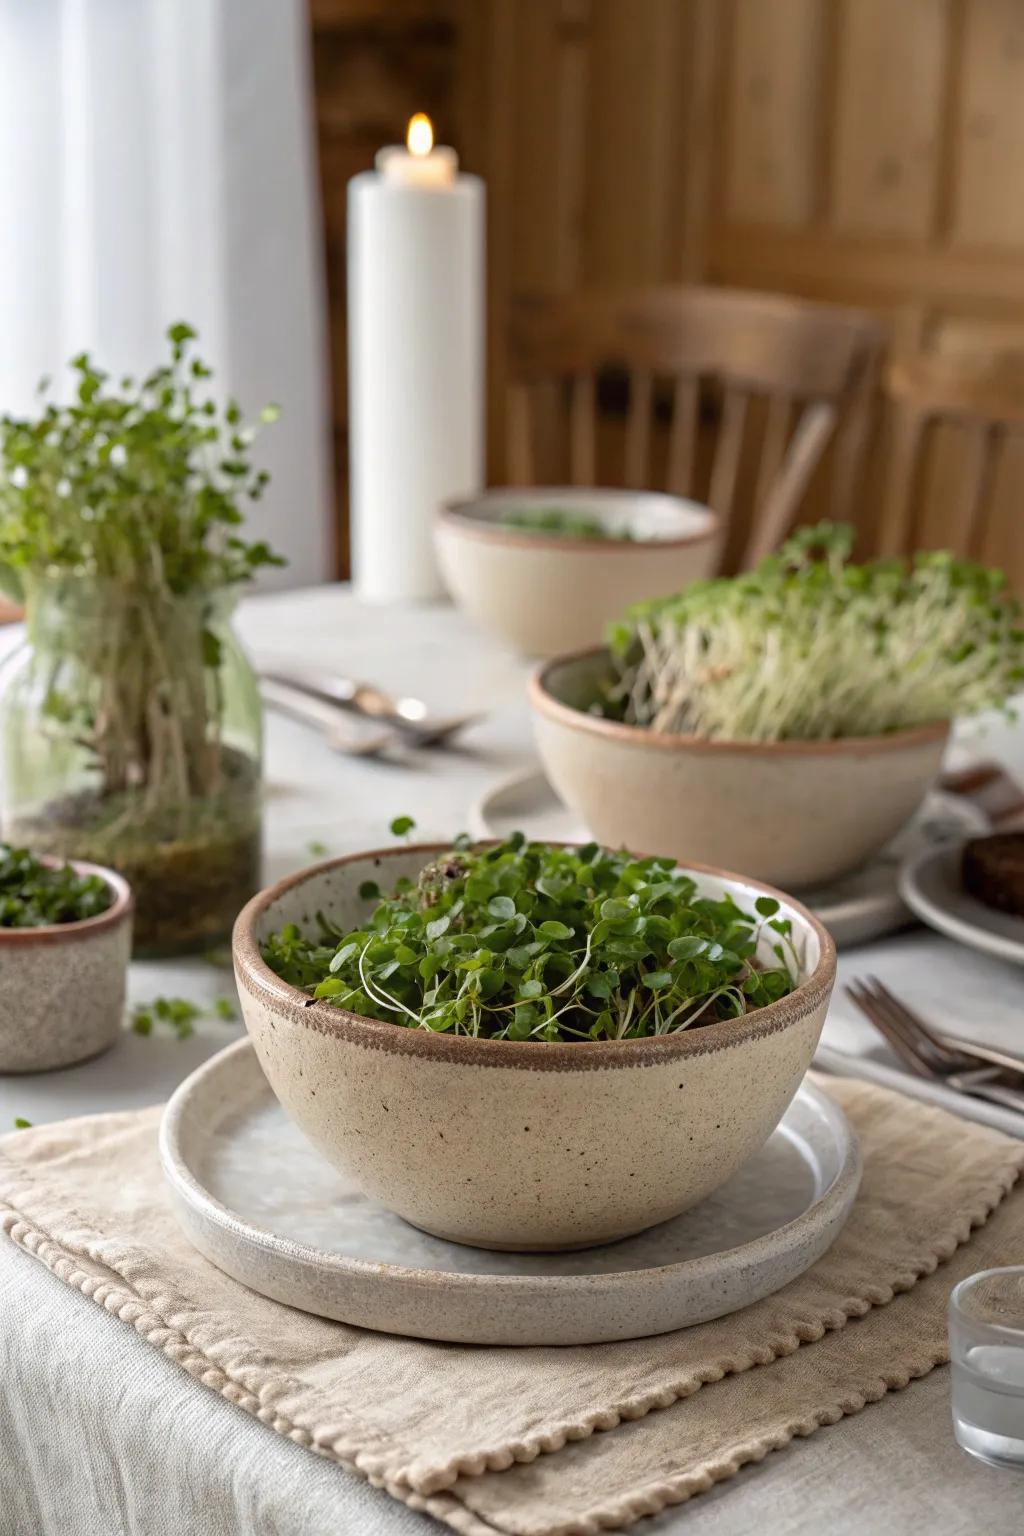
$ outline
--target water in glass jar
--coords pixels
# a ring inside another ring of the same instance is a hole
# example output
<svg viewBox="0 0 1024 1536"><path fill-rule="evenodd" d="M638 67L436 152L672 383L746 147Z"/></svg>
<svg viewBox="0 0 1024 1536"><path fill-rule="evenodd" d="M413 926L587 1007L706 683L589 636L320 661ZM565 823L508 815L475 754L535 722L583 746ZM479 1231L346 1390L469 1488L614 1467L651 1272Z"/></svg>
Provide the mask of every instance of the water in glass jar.
<svg viewBox="0 0 1024 1536"><path fill-rule="evenodd" d="M1001 1344L979 1344L971 1347L952 1364L952 1403L956 1439L965 1450L990 1463L1024 1469L1024 1347Z"/></svg>

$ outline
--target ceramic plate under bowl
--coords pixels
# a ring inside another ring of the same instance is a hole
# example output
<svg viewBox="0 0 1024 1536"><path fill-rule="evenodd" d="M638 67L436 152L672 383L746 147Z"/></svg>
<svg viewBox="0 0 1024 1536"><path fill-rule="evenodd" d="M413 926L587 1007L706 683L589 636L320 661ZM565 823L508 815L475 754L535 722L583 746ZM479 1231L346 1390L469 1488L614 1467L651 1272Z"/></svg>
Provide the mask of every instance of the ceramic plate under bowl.
<svg viewBox="0 0 1024 1536"><path fill-rule="evenodd" d="M933 791L911 823L867 865L830 884L800 891L799 898L828 928L839 948L851 947L907 926L914 916L899 890L899 867L924 852L990 829L984 814L962 797ZM578 817L560 800L541 767L517 773L485 792L470 811L470 830L475 837L504 837L515 830L523 830L531 839L585 842L590 835Z"/></svg>
<svg viewBox="0 0 1024 1536"><path fill-rule="evenodd" d="M961 875L962 840L954 844L923 851L907 863L901 875L900 889L905 902L924 923L960 942L1017 964L1024 964L1024 919L986 906L964 890Z"/></svg>
<svg viewBox="0 0 1024 1536"><path fill-rule="evenodd" d="M767 1145L713 1196L683 1216L616 1244L572 1253L506 1254L449 1243L420 1232L363 1195L314 1150L276 1102L249 1042L243 1039L208 1061L180 1086L165 1110L160 1139L161 1157L179 1219L193 1244L224 1272L266 1296L320 1315L371 1329L439 1340L484 1344L555 1345L608 1341L666 1332L728 1313L769 1295L806 1270L832 1243L845 1222L860 1181L857 1141L841 1110L814 1086L804 1083Z"/></svg>

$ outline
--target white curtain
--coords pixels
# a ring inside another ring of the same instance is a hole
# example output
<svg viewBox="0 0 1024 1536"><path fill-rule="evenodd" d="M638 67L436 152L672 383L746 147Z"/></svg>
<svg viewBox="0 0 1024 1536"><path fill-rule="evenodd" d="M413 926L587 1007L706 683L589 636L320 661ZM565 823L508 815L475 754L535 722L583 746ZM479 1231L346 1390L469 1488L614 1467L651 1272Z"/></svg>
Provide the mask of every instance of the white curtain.
<svg viewBox="0 0 1024 1536"><path fill-rule="evenodd" d="M252 411L272 399L282 406L282 419L262 436L257 454L274 478L266 499L254 509L253 527L290 558L277 584L313 582L330 574L331 528L325 310L305 0L0 0L0 410L30 410L40 375L60 381L64 363L82 348L115 373L146 371L162 355L162 332L171 321L185 318L199 330L202 354L216 371L218 385Z"/></svg>

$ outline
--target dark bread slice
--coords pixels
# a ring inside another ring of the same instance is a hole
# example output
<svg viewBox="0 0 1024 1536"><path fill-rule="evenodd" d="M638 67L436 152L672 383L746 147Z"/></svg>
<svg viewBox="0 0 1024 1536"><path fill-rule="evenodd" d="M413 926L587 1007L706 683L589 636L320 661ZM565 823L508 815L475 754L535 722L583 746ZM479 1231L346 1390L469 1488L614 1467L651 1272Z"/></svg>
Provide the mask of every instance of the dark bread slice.
<svg viewBox="0 0 1024 1536"><path fill-rule="evenodd" d="M990 835L969 840L964 847L962 857L962 881L967 892L989 907L1024 917L1024 830Z"/></svg>

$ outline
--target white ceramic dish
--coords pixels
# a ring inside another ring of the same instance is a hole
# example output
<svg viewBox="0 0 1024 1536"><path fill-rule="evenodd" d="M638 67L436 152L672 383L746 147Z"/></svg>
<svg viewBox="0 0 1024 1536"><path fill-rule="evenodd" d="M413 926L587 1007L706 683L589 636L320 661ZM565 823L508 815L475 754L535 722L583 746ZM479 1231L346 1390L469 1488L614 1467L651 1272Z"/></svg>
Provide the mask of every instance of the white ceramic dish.
<svg viewBox="0 0 1024 1536"><path fill-rule="evenodd" d="M801 899L830 931L838 947L847 948L899 930L913 921L913 914L899 892L900 864L940 845L989 830L984 813L962 797L935 791L930 794L912 822L867 865L836 881L801 892ZM478 838L504 838L519 829L533 840L585 842L592 836L576 814L563 804L540 766L518 772L487 790L469 811L469 831Z"/></svg>
<svg viewBox="0 0 1024 1536"><path fill-rule="evenodd" d="M1024 919L987 907L964 890L960 872L962 846L960 842L920 852L904 866L900 880L900 892L908 907L927 925L964 944L1011 962L1024 965Z"/></svg>
<svg viewBox="0 0 1024 1536"><path fill-rule="evenodd" d="M620 1243L575 1253L509 1254L480 1250L429 1237L360 1193L355 1185L324 1160L286 1116L269 1089L251 1045L243 1039L204 1064L180 1086L166 1109L159 1139L163 1164L179 1219L193 1244L212 1262L250 1288L303 1310L372 1329L434 1339L477 1344L560 1345L607 1341L669 1331L728 1313L770 1294L802 1273L831 1245L845 1221L859 1186L860 1160L855 1137L840 1109L815 1087L804 1083L769 1142L725 1185L690 1213Z"/></svg>
<svg viewBox="0 0 1024 1536"><path fill-rule="evenodd" d="M493 631L525 655L550 656L599 642L606 626L634 602L675 593L713 572L719 548L719 520L701 503L658 492L588 488L532 487L490 490L474 498L450 503L440 511L436 527L437 552L444 579L456 602L478 623ZM510 526L502 521L511 510L555 508L592 517L611 530L628 527L632 539L578 538Z"/></svg>

